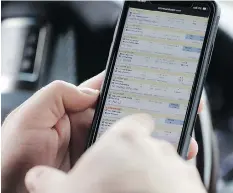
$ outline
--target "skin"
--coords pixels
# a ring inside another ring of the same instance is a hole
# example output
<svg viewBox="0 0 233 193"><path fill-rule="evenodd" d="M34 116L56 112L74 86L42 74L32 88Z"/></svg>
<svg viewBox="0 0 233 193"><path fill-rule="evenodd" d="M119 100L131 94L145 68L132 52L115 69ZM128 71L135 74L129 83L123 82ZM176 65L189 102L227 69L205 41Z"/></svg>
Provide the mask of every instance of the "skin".
<svg viewBox="0 0 233 193"><path fill-rule="evenodd" d="M190 164L182 159L176 152L175 148L170 144L164 141L155 139L151 137L151 133L156 129L153 118L145 114L134 114L118 121L109 128L101 138L90 148L84 153L72 169L67 173L51 168L43 166L38 166L30 170L26 175L25 182L28 189L31 193L66 193L75 193L79 192L88 193L136 193L134 192L144 193L207 193L201 181L195 166Z"/></svg>
<svg viewBox="0 0 233 193"><path fill-rule="evenodd" d="M93 117L95 105L98 97L100 88L104 78L104 72L85 82L77 87L68 83L60 81L56 81L48 85L37 92L29 99L13 111L6 119L2 127L2 176L2 192L26 192L24 181L25 175L32 167L39 165L43 165L59 169L61 171L68 172L84 152L88 133ZM197 155L198 148L196 141L192 138L190 145L190 150L188 156L189 160ZM199 110L203 107L201 104Z"/></svg>

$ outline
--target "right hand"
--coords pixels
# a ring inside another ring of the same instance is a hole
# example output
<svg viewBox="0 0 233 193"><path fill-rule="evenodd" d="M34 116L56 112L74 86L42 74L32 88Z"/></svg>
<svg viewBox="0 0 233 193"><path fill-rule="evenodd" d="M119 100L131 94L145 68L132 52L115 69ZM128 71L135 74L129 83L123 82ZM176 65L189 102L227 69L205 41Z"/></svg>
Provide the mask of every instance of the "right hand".
<svg viewBox="0 0 233 193"><path fill-rule="evenodd" d="M194 166L180 158L173 146L166 142L154 139L150 135L154 127L153 119L149 116L144 114L139 114L126 117L117 122L80 158L72 170L67 174L55 169L43 166L37 166L29 171L25 179L26 185L28 189L31 193L75 193L79 192L86 193L133 193L137 192L150 193L204 193L206 192L195 166Z"/></svg>

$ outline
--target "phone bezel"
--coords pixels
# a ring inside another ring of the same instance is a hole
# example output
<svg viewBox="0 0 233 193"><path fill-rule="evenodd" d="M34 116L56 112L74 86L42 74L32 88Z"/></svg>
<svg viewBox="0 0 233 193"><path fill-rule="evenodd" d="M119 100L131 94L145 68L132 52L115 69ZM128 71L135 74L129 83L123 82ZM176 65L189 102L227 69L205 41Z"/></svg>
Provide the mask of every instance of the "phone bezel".
<svg viewBox="0 0 233 193"><path fill-rule="evenodd" d="M212 51L211 46L213 43L214 38L215 40L217 21L218 23L217 5L215 2L209 1L201 1L198 3L208 5L210 12L206 33L204 38L203 47L201 51L199 62L197 68L193 86L191 91L191 95L186 113L177 151L182 157L185 157L188 149L190 138L191 133L192 135L193 126L195 122L196 116L203 86L208 67L209 56L210 56ZM128 10L131 5L136 5L142 6L149 3L151 4L168 5L173 5L174 7L174 2L155 2L151 1L141 2L135 2L125 1L121 14L119 18L117 26L115 31L113 40L109 54L106 70L106 75L100 93L99 99L98 99L95 113L88 139L87 148L91 146L96 140L97 134L107 95L113 71L115 65L116 57L119 47ZM185 7L189 6L194 2L175 2L176 6L180 6Z"/></svg>

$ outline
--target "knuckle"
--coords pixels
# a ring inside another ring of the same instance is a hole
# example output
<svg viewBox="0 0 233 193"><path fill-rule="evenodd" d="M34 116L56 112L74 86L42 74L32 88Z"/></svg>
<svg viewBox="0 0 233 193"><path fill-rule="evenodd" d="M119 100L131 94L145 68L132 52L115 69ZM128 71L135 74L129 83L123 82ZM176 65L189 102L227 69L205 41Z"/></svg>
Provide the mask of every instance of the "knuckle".
<svg viewBox="0 0 233 193"><path fill-rule="evenodd" d="M56 89L61 89L65 87L67 83L64 81L60 80L57 80L53 81L51 84L50 82L50 86Z"/></svg>

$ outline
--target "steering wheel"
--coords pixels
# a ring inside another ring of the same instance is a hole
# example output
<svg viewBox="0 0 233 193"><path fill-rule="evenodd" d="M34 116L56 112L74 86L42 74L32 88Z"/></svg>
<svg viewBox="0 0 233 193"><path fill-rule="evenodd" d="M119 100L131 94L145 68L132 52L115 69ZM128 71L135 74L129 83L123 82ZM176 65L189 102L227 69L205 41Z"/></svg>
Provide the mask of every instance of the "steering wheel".
<svg viewBox="0 0 233 193"><path fill-rule="evenodd" d="M105 66L116 22L122 6L119 2L113 2L108 2L9 2L2 3L2 20L4 24L2 32L2 40L7 41L2 43L3 56L6 60L2 64L2 76L5 80L6 90L2 95L2 120L14 108L19 105L30 96L38 89L56 79L61 79L75 84L79 83L103 70ZM203 112L198 116L194 130L194 134L199 146L199 152L196 159L196 165L206 189L211 193L215 193L217 189L216 186L219 173L219 167L217 142L213 133L213 128L211 116L211 110L205 89L202 96L205 104ZM29 34L35 39L32 59L28 62L24 63L23 53L18 50L27 50L26 43ZM8 46L9 41L17 40L18 44L12 42L12 47L18 47L13 49ZM11 56L13 51L18 60L11 61ZM68 65L68 71L64 70L64 63ZM22 35L18 37L14 31ZM14 22L17 18L18 26ZM9 70L10 68L15 70Z"/></svg>

